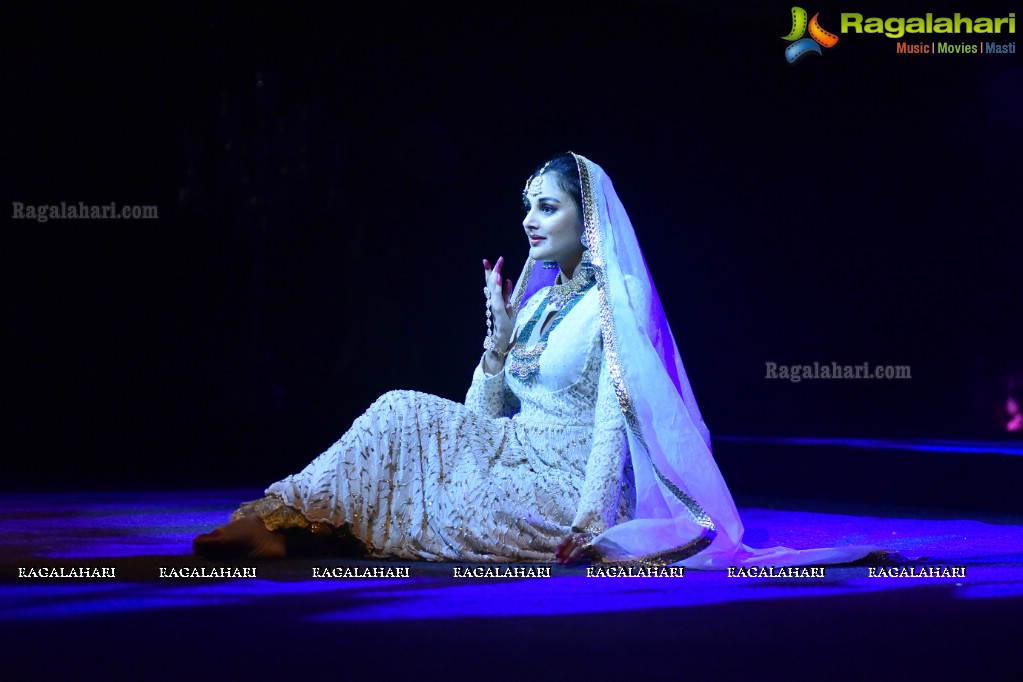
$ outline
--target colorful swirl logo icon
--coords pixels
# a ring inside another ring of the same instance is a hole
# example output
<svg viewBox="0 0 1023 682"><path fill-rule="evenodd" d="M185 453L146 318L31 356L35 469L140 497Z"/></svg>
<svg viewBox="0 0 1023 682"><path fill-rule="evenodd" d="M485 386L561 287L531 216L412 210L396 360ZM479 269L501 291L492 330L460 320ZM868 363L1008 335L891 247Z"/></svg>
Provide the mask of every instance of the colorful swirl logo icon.
<svg viewBox="0 0 1023 682"><path fill-rule="evenodd" d="M807 11L800 7L792 7L792 30L783 39L792 42L785 50L785 55L788 62L794 64L809 53L822 54L821 47L830 48L835 46L838 42L838 36L822 28L818 22L819 13L815 14L809 21ZM810 37L803 37L808 30Z"/></svg>

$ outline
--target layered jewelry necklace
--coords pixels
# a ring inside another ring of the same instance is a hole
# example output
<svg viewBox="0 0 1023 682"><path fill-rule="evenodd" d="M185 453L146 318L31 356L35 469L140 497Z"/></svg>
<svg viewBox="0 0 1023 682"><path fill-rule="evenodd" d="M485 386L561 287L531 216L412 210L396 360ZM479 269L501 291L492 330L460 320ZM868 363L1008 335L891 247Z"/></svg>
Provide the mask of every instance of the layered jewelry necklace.
<svg viewBox="0 0 1023 682"><path fill-rule="evenodd" d="M522 341L516 341L509 353L509 360L505 369L525 383L531 382L538 374L540 357L546 348L548 339L551 333L595 282L592 269L580 267L578 272L568 283L552 285L533 315L522 328L518 336ZM553 319L536 343L529 347L525 345L531 337L536 326L548 308L553 306L557 311Z"/></svg>

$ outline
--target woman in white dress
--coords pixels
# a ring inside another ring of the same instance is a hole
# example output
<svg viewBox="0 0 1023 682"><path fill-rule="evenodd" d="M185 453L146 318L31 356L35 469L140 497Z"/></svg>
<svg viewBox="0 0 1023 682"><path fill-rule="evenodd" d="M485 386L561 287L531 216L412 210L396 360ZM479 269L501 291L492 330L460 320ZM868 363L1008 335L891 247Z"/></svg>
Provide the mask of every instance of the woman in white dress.
<svg viewBox="0 0 1023 682"><path fill-rule="evenodd" d="M629 219L603 169L582 156L568 152L554 157L530 176L523 194L529 257L515 286L502 278L503 259L484 265L488 334L464 404L417 392L396 391L385 394L332 446L300 472L270 486L263 499L242 505L228 524L194 539L195 552L210 557L245 555L267 558L302 552L339 551L374 557L481 562L575 562L588 560L715 568L741 564L799 564L850 561L871 548L754 550L741 544L742 525L710 451L710 441Z"/></svg>

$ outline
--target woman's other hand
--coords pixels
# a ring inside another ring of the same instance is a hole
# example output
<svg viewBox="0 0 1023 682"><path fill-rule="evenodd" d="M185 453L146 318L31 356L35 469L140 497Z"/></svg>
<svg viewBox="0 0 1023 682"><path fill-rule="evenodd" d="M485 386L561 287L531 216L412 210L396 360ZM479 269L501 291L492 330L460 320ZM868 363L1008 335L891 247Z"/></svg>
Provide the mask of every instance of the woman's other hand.
<svg viewBox="0 0 1023 682"><path fill-rule="evenodd" d="M572 533L564 538L555 549L556 563L566 565L582 563L591 561L599 557L596 548L590 544L594 537L592 533Z"/></svg>

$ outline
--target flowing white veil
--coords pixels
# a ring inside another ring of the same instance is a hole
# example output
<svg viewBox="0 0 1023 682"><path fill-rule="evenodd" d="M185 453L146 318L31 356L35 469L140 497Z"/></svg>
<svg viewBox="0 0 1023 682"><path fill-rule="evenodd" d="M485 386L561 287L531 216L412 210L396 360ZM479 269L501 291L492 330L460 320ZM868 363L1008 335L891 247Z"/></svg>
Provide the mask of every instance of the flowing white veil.
<svg viewBox="0 0 1023 682"><path fill-rule="evenodd" d="M628 440L636 487L636 511L634 519L611 527L592 541L606 562L639 562L658 565L678 564L696 568L723 568L736 565L799 565L849 562L876 548L863 546L801 550L779 547L755 550L742 544L743 527L729 491L711 454L709 431L699 411L672 334L628 216L603 168L582 156L573 153L579 169L585 242L589 250L597 282L604 353L617 397L628 427ZM533 293L552 283L558 271L534 267L535 261L527 260L511 297L516 312Z"/></svg>

